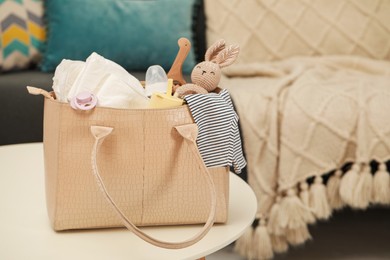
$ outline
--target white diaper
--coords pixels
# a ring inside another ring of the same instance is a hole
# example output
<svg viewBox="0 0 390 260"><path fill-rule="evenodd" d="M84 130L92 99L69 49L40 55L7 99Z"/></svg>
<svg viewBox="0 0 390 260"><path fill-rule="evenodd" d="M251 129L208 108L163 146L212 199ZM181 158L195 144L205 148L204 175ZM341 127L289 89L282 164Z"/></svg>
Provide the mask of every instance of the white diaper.
<svg viewBox="0 0 390 260"><path fill-rule="evenodd" d="M146 108L149 101L141 84L138 80L119 65L114 62L104 58L96 53L92 53L85 62L77 61L63 60L56 70L53 80L53 88L57 96L57 99L64 102L68 102L79 93L86 92L94 94L98 99L98 106L117 108Z"/></svg>
<svg viewBox="0 0 390 260"><path fill-rule="evenodd" d="M53 79L53 85L52 87L56 95L57 100L64 102L68 102L67 98L70 91L76 79L81 71L85 67L85 62L81 61L76 61L64 59L62 61L56 68Z"/></svg>

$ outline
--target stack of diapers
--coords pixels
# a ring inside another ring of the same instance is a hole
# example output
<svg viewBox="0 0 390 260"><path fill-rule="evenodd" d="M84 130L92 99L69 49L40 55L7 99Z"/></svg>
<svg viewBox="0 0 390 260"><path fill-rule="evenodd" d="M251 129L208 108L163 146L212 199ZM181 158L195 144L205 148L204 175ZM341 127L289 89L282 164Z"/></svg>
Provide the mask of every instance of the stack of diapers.
<svg viewBox="0 0 390 260"><path fill-rule="evenodd" d="M70 102L73 98L81 93L90 93L97 97L97 106L125 109L138 108L147 108L149 101L141 84L138 80L119 65L114 62L103 57L96 53L92 53L85 62L83 61L63 60L56 68L53 80L53 89L56 95L57 100L64 102Z"/></svg>

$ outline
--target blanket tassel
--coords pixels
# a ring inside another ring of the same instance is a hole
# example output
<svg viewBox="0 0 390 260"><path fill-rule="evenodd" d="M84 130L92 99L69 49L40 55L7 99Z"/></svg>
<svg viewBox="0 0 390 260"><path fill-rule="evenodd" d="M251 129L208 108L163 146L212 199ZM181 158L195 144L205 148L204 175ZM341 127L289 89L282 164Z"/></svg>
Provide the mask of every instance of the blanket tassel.
<svg viewBox="0 0 390 260"><path fill-rule="evenodd" d="M358 182L359 178L360 167L359 164L355 163L350 170L346 172L346 173L342 178L340 183L339 192L340 196L344 202L348 204L349 206L353 206L354 204L354 194L355 188Z"/></svg>
<svg viewBox="0 0 390 260"><path fill-rule="evenodd" d="M328 199L330 207L337 210L342 208L346 205L345 204L341 197L339 192L341 180L342 172L341 170L336 170L332 176L329 179L327 183L327 191Z"/></svg>
<svg viewBox="0 0 390 260"><path fill-rule="evenodd" d="M373 177L370 171L370 167L366 164L361 172L360 172L357 184L354 193L354 199L353 204L352 206L359 209L366 209L369 205L371 201L372 195Z"/></svg>
<svg viewBox="0 0 390 260"><path fill-rule="evenodd" d="M287 191L287 196L284 197L281 202L280 205L279 224L280 222L281 227L289 229L296 229L306 225L308 223L315 223L315 218L310 209L302 203L302 201L297 197L295 189L292 188Z"/></svg>
<svg viewBox="0 0 390 260"><path fill-rule="evenodd" d="M286 232L286 236L287 240L290 244L295 246L298 245L302 244L308 240L312 239L307 226L308 225L305 225L295 229L287 229Z"/></svg>
<svg viewBox="0 0 390 260"><path fill-rule="evenodd" d="M287 241L285 237L285 229L281 227L279 222L280 210L280 203L282 198L278 195L275 202L272 207L270 212L267 226L268 232L270 235L272 247L273 251L277 253L283 253L287 251L288 249L288 245Z"/></svg>
<svg viewBox="0 0 390 260"><path fill-rule="evenodd" d="M288 243L294 246L302 244L308 240L312 238L308 230L307 223L313 224L315 221L315 216L311 213L310 202L310 193L308 184L305 182L301 182L299 187L300 191L299 196L300 200L295 201L295 191L291 189L287 193L287 197L290 201L290 205L291 207L294 203L297 208L294 210L298 210L301 206L301 211L299 214L298 211L291 215L292 218L290 224L286 226L285 233L285 238ZM293 225L294 214L296 218L300 215L304 221L300 223L295 219L297 224Z"/></svg>
<svg viewBox="0 0 390 260"><path fill-rule="evenodd" d="M378 170L375 174L373 179L372 200L375 203L381 204L388 205L390 204L390 176L388 172L387 171L386 164L384 163L380 163Z"/></svg>
<svg viewBox="0 0 390 260"><path fill-rule="evenodd" d="M329 205L326 190L326 188L324 184L321 176L316 176L313 184L311 185L310 190L310 207L314 214L318 219L324 219L324 220L328 219L331 215L331 209Z"/></svg>
<svg viewBox="0 0 390 260"><path fill-rule="evenodd" d="M300 183L299 188L300 186L300 191L299 196L303 204L308 208L310 208L310 201L309 186L307 182L304 181ZM314 224L316 220L315 219L314 217L312 218L307 219L307 223L310 224Z"/></svg>
<svg viewBox="0 0 390 260"><path fill-rule="evenodd" d="M267 228L266 223L264 219L260 219L259 225L256 228L254 232L253 242L250 259L269 259L273 258L273 251L270 236L267 230Z"/></svg>
<svg viewBox="0 0 390 260"><path fill-rule="evenodd" d="M299 184L300 190L299 196L302 202L305 206L309 207L309 186L307 182L303 181Z"/></svg>
<svg viewBox="0 0 390 260"><path fill-rule="evenodd" d="M244 233L235 243L234 247L234 251L240 254L240 255L250 258L248 257L252 254L250 252L252 248L251 247L253 239L254 228L251 226L247 228Z"/></svg>
<svg viewBox="0 0 390 260"><path fill-rule="evenodd" d="M285 233L285 229L281 227L280 222L280 208L281 196L277 196L276 199L275 203L273 205L269 214L268 222L267 227L269 233L272 234L279 236L284 235Z"/></svg>
<svg viewBox="0 0 390 260"><path fill-rule="evenodd" d="M271 242L273 251L277 253L284 253L288 251L289 246L286 238L284 235L280 235L270 234Z"/></svg>

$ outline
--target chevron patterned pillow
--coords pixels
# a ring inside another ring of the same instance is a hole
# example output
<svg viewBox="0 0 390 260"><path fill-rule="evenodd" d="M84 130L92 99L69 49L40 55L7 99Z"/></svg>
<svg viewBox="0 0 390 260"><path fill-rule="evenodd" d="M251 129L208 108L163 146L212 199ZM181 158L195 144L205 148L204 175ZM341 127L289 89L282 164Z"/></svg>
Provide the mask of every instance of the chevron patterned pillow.
<svg viewBox="0 0 390 260"><path fill-rule="evenodd" d="M40 56L40 49L45 38L45 30L43 22L43 0L0 0L0 72L26 68L37 62Z"/></svg>

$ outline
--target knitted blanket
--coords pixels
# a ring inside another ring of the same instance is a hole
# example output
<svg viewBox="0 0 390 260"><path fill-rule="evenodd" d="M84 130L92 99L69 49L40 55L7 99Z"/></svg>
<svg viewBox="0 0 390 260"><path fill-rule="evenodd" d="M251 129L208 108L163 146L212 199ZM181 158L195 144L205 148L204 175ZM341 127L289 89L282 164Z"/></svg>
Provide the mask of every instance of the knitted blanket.
<svg viewBox="0 0 390 260"><path fill-rule="evenodd" d="M236 249L250 259L265 259L272 258L274 252L285 252L289 246L301 244L311 238L306 224L314 224L316 220L329 218L333 211L346 206L363 209L367 208L370 204L390 204L390 177L386 163L390 158L390 62L349 56L325 56L319 57L296 58L270 63L256 63L232 67L226 70L227 77L222 78L221 85L229 89L240 118L245 154L248 164L248 181L258 198L258 225L248 230L236 243Z"/></svg>

